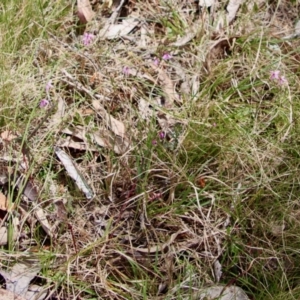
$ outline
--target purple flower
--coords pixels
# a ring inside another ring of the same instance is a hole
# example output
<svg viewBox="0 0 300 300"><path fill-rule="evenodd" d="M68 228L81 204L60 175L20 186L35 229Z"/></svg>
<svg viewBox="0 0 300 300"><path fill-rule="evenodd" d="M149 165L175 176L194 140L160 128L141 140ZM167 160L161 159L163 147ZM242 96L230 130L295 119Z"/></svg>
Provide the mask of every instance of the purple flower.
<svg viewBox="0 0 300 300"><path fill-rule="evenodd" d="M156 140L152 140L152 145L157 145L157 141Z"/></svg>
<svg viewBox="0 0 300 300"><path fill-rule="evenodd" d="M49 104L49 100L45 99L42 99L40 102L39 107L42 108L46 108Z"/></svg>
<svg viewBox="0 0 300 300"><path fill-rule="evenodd" d="M160 62L161 61L157 58L154 58L153 64L156 66L158 66Z"/></svg>
<svg viewBox="0 0 300 300"><path fill-rule="evenodd" d="M159 137L160 139L164 139L166 135L165 132L161 131L159 133Z"/></svg>
<svg viewBox="0 0 300 300"><path fill-rule="evenodd" d="M279 85L286 85L287 83L287 78L286 80L285 76L280 76L279 80L278 81Z"/></svg>
<svg viewBox="0 0 300 300"><path fill-rule="evenodd" d="M172 55L168 53L165 53L162 57L163 60L168 60L172 59Z"/></svg>
<svg viewBox="0 0 300 300"><path fill-rule="evenodd" d="M124 66L122 70L123 74L128 75L129 75L130 71L130 68L128 66Z"/></svg>
<svg viewBox="0 0 300 300"><path fill-rule="evenodd" d="M85 32L82 38L82 43L83 41L84 46L88 46L93 40L95 37L96 36L90 33Z"/></svg>
<svg viewBox="0 0 300 300"><path fill-rule="evenodd" d="M46 89L45 87L47 94L52 87L53 89L52 80L49 80L46 85Z"/></svg>
<svg viewBox="0 0 300 300"><path fill-rule="evenodd" d="M277 81L278 85L283 86L281 85L286 85L288 82L286 78L284 77L286 76L280 75L280 71L278 70L273 70L275 71L271 71L270 75L270 79L276 81Z"/></svg>
<svg viewBox="0 0 300 300"><path fill-rule="evenodd" d="M273 80L279 80L280 75L280 71L278 70L273 70L275 71L271 71L270 74L270 79Z"/></svg>

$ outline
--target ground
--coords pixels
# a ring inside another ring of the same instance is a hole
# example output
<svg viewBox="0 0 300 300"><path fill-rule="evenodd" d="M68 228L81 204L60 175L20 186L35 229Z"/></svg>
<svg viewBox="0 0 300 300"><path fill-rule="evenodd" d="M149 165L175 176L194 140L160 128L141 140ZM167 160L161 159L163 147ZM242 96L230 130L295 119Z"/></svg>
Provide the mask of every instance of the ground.
<svg viewBox="0 0 300 300"><path fill-rule="evenodd" d="M2 221L0 231L2 289L9 289L7 272L14 266L26 265L33 274L25 289L35 284L45 299L198 299L197 293L201 288L218 284L241 287L251 299L299 299L299 250L300 246L299 123L299 64L300 60L298 20L300 5L297 1L250 1L189 1L169 0L83 1L3 0L0 6L1 75L0 96L1 153L0 158L0 216Z"/></svg>

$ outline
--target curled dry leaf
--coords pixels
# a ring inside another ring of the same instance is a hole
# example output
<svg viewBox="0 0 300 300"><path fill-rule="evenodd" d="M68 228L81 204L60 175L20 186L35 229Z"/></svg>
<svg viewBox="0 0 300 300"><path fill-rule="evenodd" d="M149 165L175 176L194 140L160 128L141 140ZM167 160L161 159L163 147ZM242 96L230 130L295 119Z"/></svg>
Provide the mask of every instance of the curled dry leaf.
<svg viewBox="0 0 300 300"><path fill-rule="evenodd" d="M38 198L39 193L38 192L37 187L27 178L22 174L17 174L19 175L15 183L19 190L21 190L24 195L30 200L32 201L36 201Z"/></svg>
<svg viewBox="0 0 300 300"><path fill-rule="evenodd" d="M77 0L78 15L81 24L85 24L92 20L93 19L95 15L94 11L93 11L89 0Z"/></svg>
<svg viewBox="0 0 300 300"><path fill-rule="evenodd" d="M222 274L222 266L220 262L218 261L220 260L216 260L213 265L214 271L215 281L218 283L220 281Z"/></svg>
<svg viewBox="0 0 300 300"><path fill-rule="evenodd" d="M79 172L75 165L71 159L68 155L66 155L68 154L58 147L56 147L55 152L58 157L64 166L68 174L75 182L78 187L85 195L87 199L92 199L94 195L93 190L92 190Z"/></svg>
<svg viewBox="0 0 300 300"><path fill-rule="evenodd" d="M236 16L238 10L240 6L244 1L245 0L230 0L227 6L227 24L229 24L233 21Z"/></svg>
<svg viewBox="0 0 300 300"><path fill-rule="evenodd" d="M42 208L41 208L37 206L34 210L34 214L37 219L40 223L45 232L49 235L47 236L53 237L53 232L49 223Z"/></svg>
<svg viewBox="0 0 300 300"><path fill-rule="evenodd" d="M4 194L0 192L0 210L2 210L6 211L7 210L7 206L8 202L7 204L7 199L5 195Z"/></svg>
<svg viewBox="0 0 300 300"><path fill-rule="evenodd" d="M115 134L120 136L123 137L125 136L125 128L124 124L120 121L116 119L112 116L106 112L105 108L102 106L98 100L94 100L93 99L92 104L95 109L104 120L106 122L107 126L111 128L111 129Z"/></svg>
<svg viewBox="0 0 300 300"><path fill-rule="evenodd" d="M6 130L1 133L1 138L5 141L9 142L17 138L17 136L10 131L8 130Z"/></svg>
<svg viewBox="0 0 300 300"><path fill-rule="evenodd" d="M175 91L175 87L172 81L166 72L161 68L152 64L151 65L151 66L154 70L158 72L158 79L160 83L162 89L166 97L166 101L165 106L168 108L172 107L175 100L176 103L182 103L182 101L179 96L177 92Z"/></svg>

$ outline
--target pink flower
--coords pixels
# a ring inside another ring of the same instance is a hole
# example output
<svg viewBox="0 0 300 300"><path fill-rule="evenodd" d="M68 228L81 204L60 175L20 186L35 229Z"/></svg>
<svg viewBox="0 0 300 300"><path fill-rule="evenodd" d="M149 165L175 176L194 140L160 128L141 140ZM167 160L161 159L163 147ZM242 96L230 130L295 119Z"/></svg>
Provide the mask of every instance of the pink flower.
<svg viewBox="0 0 300 300"><path fill-rule="evenodd" d="M123 74L128 75L129 75L130 71L130 68L128 66L124 66L122 70Z"/></svg>
<svg viewBox="0 0 300 300"><path fill-rule="evenodd" d="M49 100L46 99L42 99L40 102L39 106L40 108L44 108L48 106L49 104Z"/></svg>
<svg viewBox="0 0 300 300"><path fill-rule="evenodd" d="M88 46L93 40L95 37L96 36L90 33L85 32L82 38L82 43L83 41L84 46Z"/></svg>
<svg viewBox="0 0 300 300"><path fill-rule="evenodd" d="M159 133L159 137L160 139L164 139L166 135L165 132L161 131Z"/></svg>
<svg viewBox="0 0 300 300"><path fill-rule="evenodd" d="M172 59L172 55L168 53L165 53L162 57L163 60L168 60Z"/></svg>
<svg viewBox="0 0 300 300"><path fill-rule="evenodd" d="M270 79L273 80L279 80L280 72L279 70L273 70L275 71L271 71L270 74Z"/></svg>
<svg viewBox="0 0 300 300"><path fill-rule="evenodd" d="M279 80L278 81L279 85L286 85L287 83L287 78L286 80L285 76L280 76Z"/></svg>
<svg viewBox="0 0 300 300"><path fill-rule="evenodd" d="M276 81L277 81L278 85L283 86L281 85L286 85L288 82L286 78L282 75L281 77L280 72L279 70L273 70L275 71L271 71L270 75L270 79Z"/></svg>
<svg viewBox="0 0 300 300"><path fill-rule="evenodd" d="M160 61L158 58L154 58L153 64L156 66L158 66Z"/></svg>

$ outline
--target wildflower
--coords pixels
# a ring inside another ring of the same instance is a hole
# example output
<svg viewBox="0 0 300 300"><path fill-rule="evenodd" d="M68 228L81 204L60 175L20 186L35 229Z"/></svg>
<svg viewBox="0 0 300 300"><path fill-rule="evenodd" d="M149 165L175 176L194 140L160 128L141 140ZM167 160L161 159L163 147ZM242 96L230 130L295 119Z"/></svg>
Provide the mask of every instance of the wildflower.
<svg viewBox="0 0 300 300"><path fill-rule="evenodd" d="M128 66L124 66L122 72L124 73L122 74L129 75L130 71L130 68Z"/></svg>
<svg viewBox="0 0 300 300"><path fill-rule="evenodd" d="M285 76L280 76L280 77L278 81L279 85L283 85L287 84L287 78L286 80Z"/></svg>
<svg viewBox="0 0 300 300"><path fill-rule="evenodd" d="M288 82L286 78L282 75L281 77L280 72L279 70L273 70L275 71L271 71L270 79L276 81L277 81L278 85L283 86L281 85L286 85Z"/></svg>
<svg viewBox="0 0 300 300"><path fill-rule="evenodd" d="M160 133L159 131L159 137L160 139L164 139L166 135L165 132L161 131Z"/></svg>
<svg viewBox="0 0 300 300"><path fill-rule="evenodd" d="M157 145L157 141L156 140L152 140L152 145Z"/></svg>
<svg viewBox="0 0 300 300"><path fill-rule="evenodd" d="M53 89L52 80L49 80L46 85L46 89L45 87L47 94L52 87Z"/></svg>
<svg viewBox="0 0 300 300"><path fill-rule="evenodd" d="M157 58L155 58L153 62L154 65L157 66L159 65L160 60Z"/></svg>
<svg viewBox="0 0 300 300"><path fill-rule="evenodd" d="M280 75L280 71L278 70L273 70L275 71L271 71L270 79L273 80L279 80Z"/></svg>
<svg viewBox="0 0 300 300"><path fill-rule="evenodd" d="M95 37L96 36L90 33L85 32L82 38L82 43L83 41L84 46L88 46L93 40Z"/></svg>
<svg viewBox="0 0 300 300"><path fill-rule="evenodd" d="M42 99L40 102L39 106L40 108L44 108L48 106L49 104L49 100L46 99Z"/></svg>
<svg viewBox="0 0 300 300"><path fill-rule="evenodd" d="M165 53L162 57L163 60L168 60L172 59L172 55L168 53Z"/></svg>

